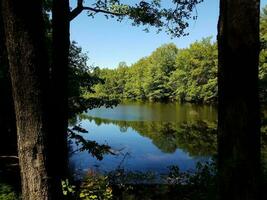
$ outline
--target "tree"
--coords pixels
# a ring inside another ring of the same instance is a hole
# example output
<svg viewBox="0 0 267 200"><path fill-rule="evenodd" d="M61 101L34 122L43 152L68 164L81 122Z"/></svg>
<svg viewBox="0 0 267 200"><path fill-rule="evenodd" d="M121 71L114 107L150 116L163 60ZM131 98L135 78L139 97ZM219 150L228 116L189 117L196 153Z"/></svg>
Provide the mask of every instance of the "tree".
<svg viewBox="0 0 267 200"><path fill-rule="evenodd" d="M2 17L1 12L1 7L0 9L0 89L1 93L0 104L0 119L1 135L0 154L15 154L16 152L16 130L14 111L13 101L11 91L11 85L10 76L8 70L8 61L5 43L4 30Z"/></svg>
<svg viewBox="0 0 267 200"><path fill-rule="evenodd" d="M58 197L55 199L61 199L63 194L60 189L61 181L67 178L68 174L68 153L67 138L68 116L68 84L69 62L69 50L70 46L69 37L69 0L52 0L52 38L51 53L52 53L51 60L51 71L49 83L49 93L50 97L49 114L50 122L49 126L48 145L49 153L48 160L49 172L51 176L51 181L54 192L53 193Z"/></svg>
<svg viewBox="0 0 267 200"><path fill-rule="evenodd" d="M207 103L216 102L217 98L217 47L216 43L212 43L210 36L209 38L205 38L200 41L197 41L191 44L189 48L183 49L179 52L176 58L176 69L173 73L170 78L170 84L172 87L174 92L173 93L176 98L182 101L197 102L203 102Z"/></svg>
<svg viewBox="0 0 267 200"><path fill-rule="evenodd" d="M48 97L47 89L46 85L48 81L47 54L45 47L44 24L42 13L42 8L41 1L34 0L26 1L19 1L12 0L8 1L1 1L1 12L3 17L10 72L16 117L19 162L22 180L22 193L23 199L31 200L48 199L52 197L51 189L49 186L49 176L47 168L47 148L46 144L49 127L48 118L48 107L46 98Z"/></svg>
<svg viewBox="0 0 267 200"><path fill-rule="evenodd" d="M87 11L89 17L94 17L96 14L100 13L104 14L107 18L111 17L112 18L116 17L119 22L125 19L129 19L133 21L132 25L137 26L152 26L156 28L159 32L165 30L169 34L174 37L189 35L184 31L189 25L188 20L191 18L196 19L198 16L192 16L192 12L196 5L204 0L175 0L170 4L167 5L169 6L165 8L161 0L143 1L137 1L136 3L124 4L124 2L119 0L103 0L93 1L88 5L84 5L84 0L77 0L77 6L70 13L69 17L70 21L79 15L82 11ZM145 28L146 32L149 28Z"/></svg>
<svg viewBox="0 0 267 200"><path fill-rule="evenodd" d="M266 60L267 56L267 7L264 7L261 13L260 22L260 33L261 49L259 63L259 79L260 97L260 101L262 102L266 102L267 92L267 64Z"/></svg>
<svg viewBox="0 0 267 200"><path fill-rule="evenodd" d="M259 188L260 178L260 125L259 108L258 85L258 75L259 53L260 48L259 41L259 10L260 0L238 0L234 1L228 0L220 0L220 15L218 27L218 46L219 60L218 89L218 157L219 191L220 199L250 200L255 199L260 199Z"/></svg>
<svg viewBox="0 0 267 200"><path fill-rule="evenodd" d="M173 44L165 44L158 48L149 56L141 59L132 65L126 68L106 69L100 70L100 77L106 80L104 85L99 84L96 88L96 96L111 96L117 98L142 99L148 99L156 101L167 100L175 100L202 103L212 103L216 102L217 98L217 44L212 42L210 37L192 43L189 48L179 49Z"/></svg>
<svg viewBox="0 0 267 200"><path fill-rule="evenodd" d="M171 89L169 85L168 86L169 78L175 69L175 58L177 54L178 50L176 46L173 44L166 44L168 45L163 45L155 50L148 58L149 62L148 66L145 66L149 69L147 71L145 84L144 89L147 93L147 97L152 100L167 100L170 98L171 94Z"/></svg>

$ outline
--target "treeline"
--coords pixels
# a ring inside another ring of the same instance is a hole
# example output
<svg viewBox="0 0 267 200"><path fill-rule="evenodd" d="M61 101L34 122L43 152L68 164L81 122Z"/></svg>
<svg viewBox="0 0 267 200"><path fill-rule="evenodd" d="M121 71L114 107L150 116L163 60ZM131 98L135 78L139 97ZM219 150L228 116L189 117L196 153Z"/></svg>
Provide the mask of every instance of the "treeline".
<svg viewBox="0 0 267 200"><path fill-rule="evenodd" d="M99 76L105 80L105 84L98 84L95 88L95 95L100 96L107 96L115 98L146 99L157 101L164 100L175 100L193 102L212 102L216 101L217 95L217 49L216 44L211 42L211 38L209 37L191 44L189 48L179 49L173 44L165 44L158 48L149 56L141 59L136 63L128 67L125 63L120 63L117 69L98 69Z"/></svg>
<svg viewBox="0 0 267 200"><path fill-rule="evenodd" d="M94 88L95 92L93 95L95 97L105 97L121 99L140 99L156 101L162 101L166 100L199 103L213 103L217 102L218 91L217 82L217 67L218 63L217 44L209 37L193 43L187 48L181 49L177 48L173 43L163 45L157 49L150 55L141 59L129 67L125 62L121 62L116 69L101 69L97 68L94 73L101 78L105 80L103 84L97 84ZM261 101L266 101L267 93L267 47L266 43L267 39L267 10L263 9L261 16L261 25L260 34L262 46L261 48L259 72L259 85ZM87 95L92 97L92 93ZM242 76L242 70L239 75Z"/></svg>

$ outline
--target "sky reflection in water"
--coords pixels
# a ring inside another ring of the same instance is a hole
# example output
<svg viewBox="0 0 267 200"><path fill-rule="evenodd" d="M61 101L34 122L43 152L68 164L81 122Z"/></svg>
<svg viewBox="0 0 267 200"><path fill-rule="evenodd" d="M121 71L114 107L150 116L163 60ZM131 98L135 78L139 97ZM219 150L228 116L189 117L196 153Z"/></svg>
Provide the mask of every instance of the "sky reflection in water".
<svg viewBox="0 0 267 200"><path fill-rule="evenodd" d="M215 108L211 106L205 106L186 104L170 103L166 104L160 103L126 102L113 109L100 108L91 110L86 114L80 116L79 123L83 128L87 129L90 133L81 134L87 139L96 141L100 144L108 144L114 149L119 151L118 155L106 155L102 161L98 161L86 152L78 152L71 156L70 161L72 166L78 174L83 174L90 168L103 172L111 171L119 167L123 167L127 170L142 171L152 171L158 173L164 173L168 171L168 166L174 165L178 165L182 171L193 170L197 162L208 160L212 154L216 151L215 129L217 112ZM75 144L72 144L73 151L77 148Z"/></svg>

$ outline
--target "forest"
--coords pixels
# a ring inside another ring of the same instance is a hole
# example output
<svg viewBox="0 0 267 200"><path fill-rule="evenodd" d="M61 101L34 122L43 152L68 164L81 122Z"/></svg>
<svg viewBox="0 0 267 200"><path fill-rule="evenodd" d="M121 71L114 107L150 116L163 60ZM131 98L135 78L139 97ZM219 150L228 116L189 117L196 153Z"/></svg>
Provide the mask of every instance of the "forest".
<svg viewBox="0 0 267 200"><path fill-rule="evenodd" d="M265 164L266 156L266 123L264 105L267 95L267 8L261 9L259 0L220 0L217 40L211 37L196 41L186 48L180 48L173 43L163 44L146 57L129 66L123 61L114 69L88 66L88 57L75 41L70 41L70 23L85 11L89 20L94 20L95 15L102 15L109 19L114 19L119 23L129 20L133 28L143 27L145 31L165 32L171 37L184 37L188 35L189 20L198 21L197 8L206 0L174 0L167 4L160 0L137 1L133 3L117 0L76 1L62 0L0 0L0 125L1 129L0 152L0 200L69 200L82 199L86 200L133 199L180 199L256 200L267 199L264 190L267 184ZM115 127L126 139L127 145L136 146L137 158L133 163L150 161L161 165L167 158L170 163L181 161L181 168L175 165L168 166L168 173L158 177L148 171L128 171L122 167L129 153L122 154L123 148L113 149L108 143L119 143ZM118 166L106 174L89 168L75 169L75 165L87 159L105 160L105 155L121 158ZM89 138L100 128L110 134L106 144L106 135L94 136L102 142ZM144 100L145 103L122 103L128 100ZM194 163L194 171L181 169ZM148 153L144 153L140 145L149 146ZM90 113L101 114L105 117L89 116ZM172 102L163 105L157 102ZM77 170L82 171L78 176Z"/></svg>
<svg viewBox="0 0 267 200"><path fill-rule="evenodd" d="M208 37L196 42L192 43L188 48L180 49L174 44L166 44L161 46L154 51L149 56L142 58L135 63L129 66L125 62L121 62L115 69L104 68L104 69L95 68L93 72L103 79L105 83L94 86L95 93L84 96L107 97L118 99L127 99L161 101L174 101L198 103L216 103L218 99L217 73L218 65L218 60L217 43L212 41L212 37ZM265 43L267 36L267 9L265 8L261 11L260 28L260 34L262 45L260 56L259 72L260 98L262 102L266 101L267 78L266 57L267 49Z"/></svg>
<svg viewBox="0 0 267 200"><path fill-rule="evenodd" d="M158 48L149 56L141 59L129 67L123 62L115 69L102 69L100 70L96 69L95 73L105 80L105 84L99 84L94 87L95 91L95 96L105 96L122 99L124 98L135 99L147 99L155 101L173 100L174 101L201 103L216 102L218 90L217 87L217 45L211 42L211 38L206 38L201 41L191 44L189 48L183 49L179 49L173 44L165 44Z"/></svg>

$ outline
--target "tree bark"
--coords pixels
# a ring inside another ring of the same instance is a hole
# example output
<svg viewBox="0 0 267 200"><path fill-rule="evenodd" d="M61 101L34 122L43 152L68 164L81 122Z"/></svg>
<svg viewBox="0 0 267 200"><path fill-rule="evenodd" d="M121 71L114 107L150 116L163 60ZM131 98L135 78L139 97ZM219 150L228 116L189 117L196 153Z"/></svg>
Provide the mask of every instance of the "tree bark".
<svg viewBox="0 0 267 200"><path fill-rule="evenodd" d="M46 112L47 108L46 102L47 94L45 85L48 81L47 54L45 47L44 34L44 25L42 15L41 0L30 0L26 1L8 0L2 0L2 11L4 23L7 50L9 62L13 96L15 109L18 141L18 151L22 182L22 195L24 200L46 200L52 198L51 189L48 183L49 182L47 168L47 158L46 137L48 133L48 116Z"/></svg>
<svg viewBox="0 0 267 200"><path fill-rule="evenodd" d="M220 15L218 27L219 72L218 73L218 85L219 89L218 100L218 160L219 188L219 199L226 200L256 200L260 199L260 121L259 107L258 86L259 36L259 0L220 0Z"/></svg>

